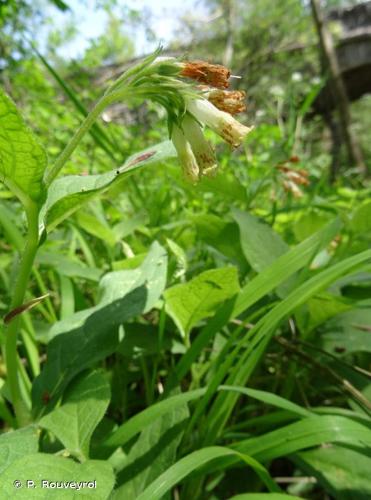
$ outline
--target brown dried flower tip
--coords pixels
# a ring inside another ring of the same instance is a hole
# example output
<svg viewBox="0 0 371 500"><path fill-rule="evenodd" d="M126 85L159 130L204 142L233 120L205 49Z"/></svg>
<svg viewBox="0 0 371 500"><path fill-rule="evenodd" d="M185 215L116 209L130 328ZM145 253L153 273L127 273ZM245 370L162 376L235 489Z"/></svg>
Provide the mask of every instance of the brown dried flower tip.
<svg viewBox="0 0 371 500"><path fill-rule="evenodd" d="M208 63L204 61L190 61L183 63L181 74L182 76L190 78L202 83L215 87L220 88L228 88L229 84L228 80L230 76L230 71L222 65L217 65Z"/></svg>
<svg viewBox="0 0 371 500"><path fill-rule="evenodd" d="M215 106L219 109L223 111L227 112L233 115L240 113L246 110L245 99L247 94L243 91L228 91L216 89L211 91L208 96L208 100Z"/></svg>
<svg viewBox="0 0 371 500"><path fill-rule="evenodd" d="M281 164L283 165L278 165L278 169L283 173L284 177L298 185L302 185L307 186L310 184L308 177L308 175L309 175L307 171L303 169L293 169L285 164Z"/></svg>

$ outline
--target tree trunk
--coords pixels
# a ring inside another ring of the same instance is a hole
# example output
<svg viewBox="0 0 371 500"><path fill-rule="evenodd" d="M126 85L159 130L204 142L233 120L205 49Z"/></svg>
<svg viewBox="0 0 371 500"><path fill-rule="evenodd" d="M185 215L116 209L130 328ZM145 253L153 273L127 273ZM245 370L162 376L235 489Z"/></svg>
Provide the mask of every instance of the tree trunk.
<svg viewBox="0 0 371 500"><path fill-rule="evenodd" d="M366 167L360 147L351 129L351 120L348 97L346 91L335 50L333 44L332 37L325 25L320 6L320 0L311 0L312 13L319 39L320 46L323 54L324 61L328 69L333 93L338 111L341 130L342 138L346 146L350 162L364 172L366 171Z"/></svg>
<svg viewBox="0 0 371 500"><path fill-rule="evenodd" d="M223 7L223 13L226 23L226 30L227 34L226 45L225 50L223 56L223 66L230 67L232 62L234 49L234 31L233 27L234 23L233 21L234 15L234 0L225 0Z"/></svg>

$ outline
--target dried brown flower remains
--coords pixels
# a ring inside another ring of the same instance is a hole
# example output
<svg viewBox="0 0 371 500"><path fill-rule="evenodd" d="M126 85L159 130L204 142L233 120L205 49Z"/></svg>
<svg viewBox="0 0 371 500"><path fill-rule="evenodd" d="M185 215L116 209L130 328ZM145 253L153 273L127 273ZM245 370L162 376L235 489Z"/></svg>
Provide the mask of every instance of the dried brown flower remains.
<svg viewBox="0 0 371 500"><path fill-rule="evenodd" d="M221 65L211 64L207 62L203 61L189 61L184 63L181 71L181 75L195 80L201 83L209 85L213 87L220 88L228 88L229 84L230 70L225 67Z"/></svg>

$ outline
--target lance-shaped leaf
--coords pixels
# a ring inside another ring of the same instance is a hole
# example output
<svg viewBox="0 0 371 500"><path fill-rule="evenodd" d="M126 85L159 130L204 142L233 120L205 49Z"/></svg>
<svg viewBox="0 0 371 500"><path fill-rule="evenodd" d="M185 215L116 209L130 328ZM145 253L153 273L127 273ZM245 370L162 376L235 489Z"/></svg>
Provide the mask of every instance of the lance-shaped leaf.
<svg viewBox="0 0 371 500"><path fill-rule="evenodd" d="M26 125L22 117L18 111L13 101L0 89L0 178L14 194L18 196L23 203L27 203L27 200L32 200L39 203L43 200L44 194L44 188L43 179L44 171L47 165L47 157L44 149L38 142L32 132Z"/></svg>
<svg viewBox="0 0 371 500"><path fill-rule="evenodd" d="M41 217L48 232L55 228L58 224L68 217L77 210L85 203L98 194L106 190L130 175L135 171L140 168L157 163L176 156L176 153L171 141L166 141L147 149L128 158L126 162L120 167L116 169L102 174L85 176L81 175L74 175L62 177L55 180L50 186L46 202L42 210Z"/></svg>

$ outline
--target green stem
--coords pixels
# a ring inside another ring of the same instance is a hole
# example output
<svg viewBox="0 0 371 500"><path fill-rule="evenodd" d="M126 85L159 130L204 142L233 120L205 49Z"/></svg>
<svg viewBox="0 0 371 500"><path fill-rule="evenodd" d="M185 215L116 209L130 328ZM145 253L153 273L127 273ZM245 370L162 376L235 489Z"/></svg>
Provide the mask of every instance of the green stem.
<svg viewBox="0 0 371 500"><path fill-rule="evenodd" d="M19 382L18 371L17 338L20 325L20 315L17 315L11 322L6 329L5 353L7 372L7 379L18 425L22 426L30 422L30 417L26 402L22 399ZM28 227L27 242L22 256L18 274L13 292L13 296L10 308L12 310L22 305L24 301L25 293L32 268L38 245L38 217L39 211L38 206L31 201L26 208Z"/></svg>
<svg viewBox="0 0 371 500"><path fill-rule="evenodd" d="M100 99L92 110L84 120L73 136L70 141L45 176L45 182L48 187L56 177L75 149L83 137L88 131L105 108L115 100L118 98L118 93L106 95Z"/></svg>

